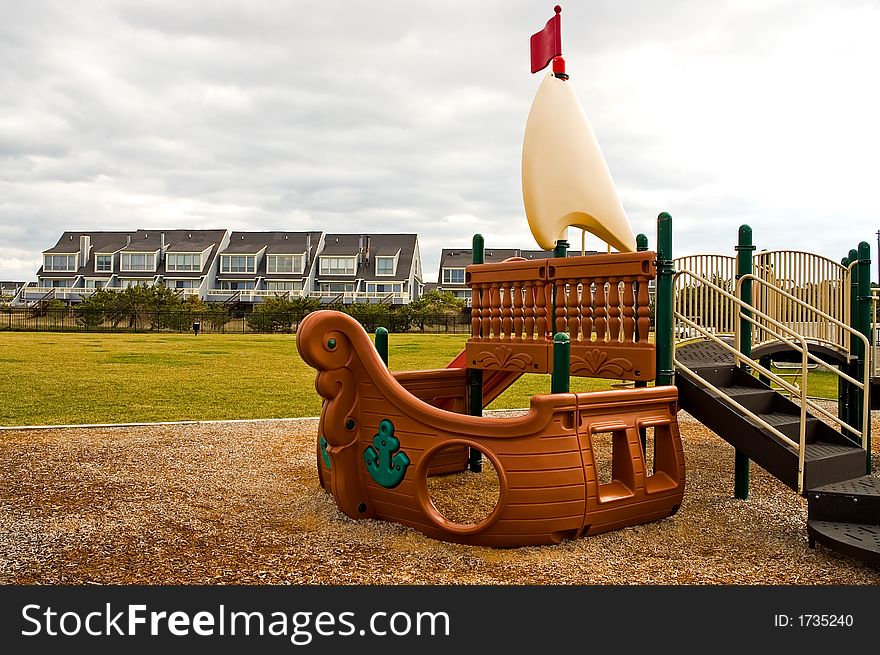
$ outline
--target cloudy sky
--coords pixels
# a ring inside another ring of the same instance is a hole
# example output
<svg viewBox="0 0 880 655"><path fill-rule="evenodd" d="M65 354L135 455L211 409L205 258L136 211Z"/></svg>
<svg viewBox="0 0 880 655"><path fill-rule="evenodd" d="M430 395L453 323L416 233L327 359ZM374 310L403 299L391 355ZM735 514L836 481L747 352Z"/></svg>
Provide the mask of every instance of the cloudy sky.
<svg viewBox="0 0 880 655"><path fill-rule="evenodd" d="M528 40L552 15L553 2L530 0L339 0L85 1L0 0L0 279L34 280L41 254L66 230L206 227L419 233L427 281L435 280L440 247L466 246L478 230L490 246L535 247L522 211L520 156L525 119L541 76L529 74ZM635 231L653 236L656 214L667 210L674 216L676 253L731 252L738 225L751 224L758 247L811 250L838 259L862 239L876 246L880 176L880 3L876 0L579 0L563 2L563 48L574 85L585 107ZM579 231L569 237L579 247Z"/></svg>

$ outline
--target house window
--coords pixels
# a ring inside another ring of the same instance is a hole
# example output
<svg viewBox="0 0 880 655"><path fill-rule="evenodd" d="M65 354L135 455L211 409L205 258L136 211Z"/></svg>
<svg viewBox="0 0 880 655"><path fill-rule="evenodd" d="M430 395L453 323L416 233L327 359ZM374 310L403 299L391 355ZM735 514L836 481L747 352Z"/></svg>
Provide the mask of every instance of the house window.
<svg viewBox="0 0 880 655"><path fill-rule="evenodd" d="M276 273L302 273L303 267L303 255L267 255L267 273L271 274Z"/></svg>
<svg viewBox="0 0 880 655"><path fill-rule="evenodd" d="M267 291L298 291L302 290L302 283L298 281L271 281L267 283Z"/></svg>
<svg viewBox="0 0 880 655"><path fill-rule="evenodd" d="M166 271L191 272L196 272L201 271L201 255L197 253L175 253L166 255Z"/></svg>
<svg viewBox="0 0 880 655"><path fill-rule="evenodd" d="M44 280L43 286L50 288L68 288L72 286L72 280Z"/></svg>
<svg viewBox="0 0 880 655"><path fill-rule="evenodd" d="M249 290L254 290L254 281L222 281L221 284L221 289L224 290L236 291Z"/></svg>
<svg viewBox="0 0 880 655"><path fill-rule="evenodd" d="M464 284L465 278L465 268L443 268L443 284Z"/></svg>
<svg viewBox="0 0 880 655"><path fill-rule="evenodd" d="M367 292L384 293L402 293L402 284L398 283L394 284L378 284L372 283L367 285Z"/></svg>
<svg viewBox="0 0 880 655"><path fill-rule="evenodd" d="M221 257L221 273L254 273L256 257L253 255L225 255Z"/></svg>
<svg viewBox="0 0 880 655"><path fill-rule="evenodd" d="M152 286L151 281L144 279L120 279L120 287L125 288L139 286Z"/></svg>
<svg viewBox="0 0 880 655"><path fill-rule="evenodd" d="M376 276L391 276L395 274L395 257L376 257Z"/></svg>
<svg viewBox="0 0 880 655"><path fill-rule="evenodd" d="M85 289L100 289L105 287L108 281L104 280L86 279L85 282Z"/></svg>
<svg viewBox="0 0 880 655"><path fill-rule="evenodd" d="M178 280L169 280L171 287L177 289L193 289L199 287L200 281L192 279L182 279Z"/></svg>
<svg viewBox="0 0 880 655"><path fill-rule="evenodd" d="M96 254L95 259L95 272L112 272L113 255L109 254Z"/></svg>
<svg viewBox="0 0 880 655"><path fill-rule="evenodd" d="M354 292L354 284L332 283L326 283L320 285L321 291L326 292L333 292L337 293L348 292Z"/></svg>
<svg viewBox="0 0 880 655"><path fill-rule="evenodd" d="M43 270L47 272L72 272L76 271L77 258L77 254L63 255L56 255L44 255L44 265Z"/></svg>
<svg viewBox="0 0 880 655"><path fill-rule="evenodd" d="M321 257L320 273L323 275L354 275L355 271L355 257Z"/></svg>
<svg viewBox="0 0 880 655"><path fill-rule="evenodd" d="M123 271L155 271L155 253L123 253L121 257L121 264L120 269Z"/></svg>

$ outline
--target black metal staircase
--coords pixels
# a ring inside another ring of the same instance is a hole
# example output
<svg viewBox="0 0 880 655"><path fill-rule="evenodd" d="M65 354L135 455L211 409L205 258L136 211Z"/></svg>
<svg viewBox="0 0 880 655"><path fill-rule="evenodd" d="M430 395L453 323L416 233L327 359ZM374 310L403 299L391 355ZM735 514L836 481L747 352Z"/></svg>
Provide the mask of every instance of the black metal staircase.
<svg viewBox="0 0 880 655"><path fill-rule="evenodd" d="M795 442L799 440L801 411L798 405L734 364L732 355L709 340L682 345L676 351L676 359L692 372L677 367L676 379L681 407L772 475L794 490L798 490L798 451L750 416L750 412ZM866 561L880 561L880 478L865 476L866 451L847 437L813 415L807 414L805 435L803 493L807 497L809 510L808 532L811 545L818 543Z"/></svg>

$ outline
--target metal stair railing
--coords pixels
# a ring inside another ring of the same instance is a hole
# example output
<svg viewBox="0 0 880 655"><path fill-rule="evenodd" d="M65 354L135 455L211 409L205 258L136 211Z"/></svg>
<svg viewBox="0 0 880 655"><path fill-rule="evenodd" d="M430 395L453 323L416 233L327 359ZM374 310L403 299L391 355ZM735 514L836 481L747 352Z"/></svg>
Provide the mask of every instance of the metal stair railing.
<svg viewBox="0 0 880 655"><path fill-rule="evenodd" d="M700 275L686 271L680 271L675 274L675 282L681 276L686 275L718 294L728 301L734 312L739 308L739 317L768 332L800 354L802 360L800 388L790 383L756 360L744 355L735 347L722 340L707 327L700 325L674 308L674 318L691 328L692 332L710 340L732 355L736 364L746 364L789 392L793 398L798 397L800 407L799 438L796 442L681 362L674 357L674 365L700 381L724 402L733 407L795 450L798 456L798 493L803 493L806 443L807 406L843 425L842 420L829 413L807 398L808 362L815 360L824 365L825 364L809 353L807 340L794 330L745 302L740 298ZM867 435L867 413L865 413L861 432L849 425L850 430L862 439L864 445ZM836 373L856 385L860 384L857 380L832 368ZM737 332L735 343L739 344L739 336ZM740 323L732 317L734 325ZM776 327L778 331L772 330L769 326Z"/></svg>
<svg viewBox="0 0 880 655"><path fill-rule="evenodd" d="M864 365L863 380L858 380L839 370L811 353L807 352L807 359L812 363L851 383L865 394L865 403L867 408L872 366L871 363L873 355L870 342L863 334L827 313L786 291L774 286L771 282L761 279L754 275L744 275L737 281L737 296L740 296L743 282L749 280L765 286L772 292L780 294L806 311L815 314L817 318L831 323L839 328L842 334L847 334L862 341L865 354L869 359ZM809 405L812 409L842 426L846 425L850 432L861 439L861 447L867 449L867 443L869 414L867 410L863 412L861 429L858 430L818 405L808 400ZM851 358L850 348L844 348L844 353ZM764 325L759 328L765 330ZM736 339L739 343L739 334Z"/></svg>

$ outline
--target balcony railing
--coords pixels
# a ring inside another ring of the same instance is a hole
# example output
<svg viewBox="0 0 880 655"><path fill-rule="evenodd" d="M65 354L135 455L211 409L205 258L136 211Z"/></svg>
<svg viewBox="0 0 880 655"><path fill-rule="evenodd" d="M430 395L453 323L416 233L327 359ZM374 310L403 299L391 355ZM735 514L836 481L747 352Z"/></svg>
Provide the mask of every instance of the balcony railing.
<svg viewBox="0 0 880 655"><path fill-rule="evenodd" d="M411 295L407 292L349 292L327 291L279 290L256 290L208 289L205 295L210 298L227 298L237 294L243 302L252 302L273 297L291 298L304 297L332 300L339 298L345 305L361 301L380 301L398 304L411 302ZM32 300L41 298L54 290L56 298L65 300L88 297L98 290L97 288L69 287L31 287L25 288L22 292L22 299ZM171 288L172 291L179 293L184 297L201 296L202 292L196 288ZM109 291L121 291L127 287L102 287Z"/></svg>

